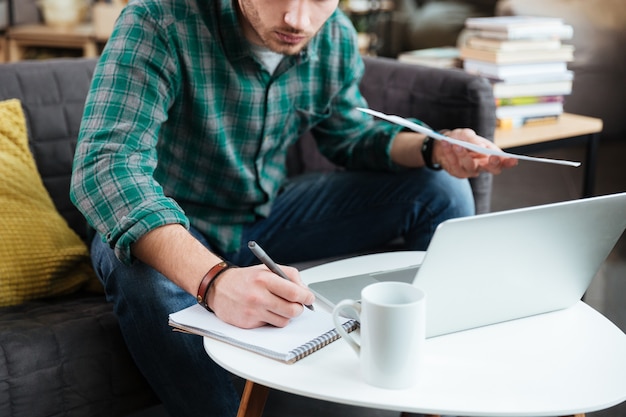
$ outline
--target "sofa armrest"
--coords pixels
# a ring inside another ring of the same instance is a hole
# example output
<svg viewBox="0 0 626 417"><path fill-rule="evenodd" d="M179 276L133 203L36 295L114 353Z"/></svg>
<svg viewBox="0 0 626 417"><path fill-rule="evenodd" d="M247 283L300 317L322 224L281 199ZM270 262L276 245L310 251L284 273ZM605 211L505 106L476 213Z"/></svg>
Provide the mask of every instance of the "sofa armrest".
<svg viewBox="0 0 626 417"><path fill-rule="evenodd" d="M496 121L495 114L495 103L491 86L486 79L469 74L459 69L443 69L405 63L386 58L363 57L367 68L361 86L361 91L372 109L401 116L418 118L436 130L447 128L466 127L472 128L479 134L489 139L493 139Z"/></svg>
<svg viewBox="0 0 626 417"><path fill-rule="evenodd" d="M495 102L492 89L487 79L469 74L459 69L442 69L400 62L394 59L365 57L366 70L361 86L361 91L372 109L401 116L418 118L436 130L463 127L472 129L485 138L493 140L496 122L495 111ZM478 177L470 179L477 213L485 213L490 211L492 175L487 173L481 173Z"/></svg>

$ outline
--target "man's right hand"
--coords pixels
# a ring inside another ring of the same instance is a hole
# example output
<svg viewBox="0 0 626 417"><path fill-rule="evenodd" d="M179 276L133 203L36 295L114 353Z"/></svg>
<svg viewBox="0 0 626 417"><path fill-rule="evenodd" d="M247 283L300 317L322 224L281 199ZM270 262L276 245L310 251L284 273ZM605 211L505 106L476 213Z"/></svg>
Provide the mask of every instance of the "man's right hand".
<svg viewBox="0 0 626 417"><path fill-rule="evenodd" d="M297 269L285 266L281 267L289 277L290 281L283 279L262 265L242 268L230 268L221 273L209 290L208 304L218 317L228 323L244 328L253 328L269 324L279 327L287 326L289 320L302 313L303 304L311 304L315 297L302 283ZM131 247L134 256L156 269L186 291L195 297L202 278L221 259L212 253L196 239L182 225L170 224L153 230L142 237Z"/></svg>
<svg viewBox="0 0 626 417"><path fill-rule="evenodd" d="M254 328L269 324L279 327L285 327L291 319L300 315L304 308L303 304L313 304L314 296L302 283L298 270L292 267L280 266L283 271L289 276L290 281L285 280L272 272L263 265L241 268L231 268L221 273L209 292L208 303L218 317L225 322L244 328Z"/></svg>

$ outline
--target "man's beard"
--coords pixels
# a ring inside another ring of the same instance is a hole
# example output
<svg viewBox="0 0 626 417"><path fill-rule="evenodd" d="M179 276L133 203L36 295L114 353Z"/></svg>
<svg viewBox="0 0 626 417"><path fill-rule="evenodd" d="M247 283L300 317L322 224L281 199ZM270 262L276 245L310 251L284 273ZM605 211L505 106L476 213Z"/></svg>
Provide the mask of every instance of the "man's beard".
<svg viewBox="0 0 626 417"><path fill-rule="evenodd" d="M247 19L250 27L264 46L274 52L286 55L295 55L301 52L308 44L312 36L303 32L295 30L291 27L287 27L271 29L264 26L257 10L246 0L242 0L241 19Z"/></svg>

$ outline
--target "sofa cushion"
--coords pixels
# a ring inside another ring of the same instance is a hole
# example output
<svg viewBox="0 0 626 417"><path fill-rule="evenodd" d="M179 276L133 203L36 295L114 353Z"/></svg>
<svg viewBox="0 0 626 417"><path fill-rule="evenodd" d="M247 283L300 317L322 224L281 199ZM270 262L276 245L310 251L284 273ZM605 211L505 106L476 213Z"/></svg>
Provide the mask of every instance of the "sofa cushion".
<svg viewBox="0 0 626 417"><path fill-rule="evenodd" d="M28 60L0 65L0 100L19 99L25 115L30 148L36 162L39 173L58 211L66 220L71 228L87 242L89 237L87 224L83 216L72 203L69 196L72 163L84 105L91 81L96 59L70 59Z"/></svg>
<svg viewBox="0 0 626 417"><path fill-rule="evenodd" d="M82 294L65 296L52 299L31 301L18 305L0 308L0 416L27 417L112 417L127 416L133 412L155 404L158 400L136 367L126 347L111 305L105 301L104 296L86 296Z"/></svg>
<svg viewBox="0 0 626 417"><path fill-rule="evenodd" d="M0 260L0 306L17 304L28 300L70 293L77 290L89 280L95 281L95 275L90 265L88 250L76 233L72 231L57 211L40 178L32 155L29 149L23 112L19 100L0 101L0 179Z"/></svg>

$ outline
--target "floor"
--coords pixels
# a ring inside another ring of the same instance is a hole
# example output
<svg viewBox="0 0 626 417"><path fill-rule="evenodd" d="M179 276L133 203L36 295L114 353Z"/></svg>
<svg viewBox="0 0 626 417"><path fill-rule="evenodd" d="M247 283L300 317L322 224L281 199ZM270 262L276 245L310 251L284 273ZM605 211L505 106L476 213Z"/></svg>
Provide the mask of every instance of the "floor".
<svg viewBox="0 0 626 417"><path fill-rule="evenodd" d="M582 183L582 168L574 168L529 162L522 162L514 169L494 178L492 205L492 211L496 211L574 199L581 197ZM626 332L626 234L620 240L595 278L585 298L588 303L601 312ZM398 417L400 413L339 405L271 391L265 411L264 417L310 416L343 417ZM626 191L626 141L604 143L600 146L595 194L600 195ZM584 145L560 145L532 151L532 155L584 161L585 155ZM626 402L609 409L587 414L588 417L626 417ZM167 417L161 409L153 409L151 413L141 414L142 417Z"/></svg>

